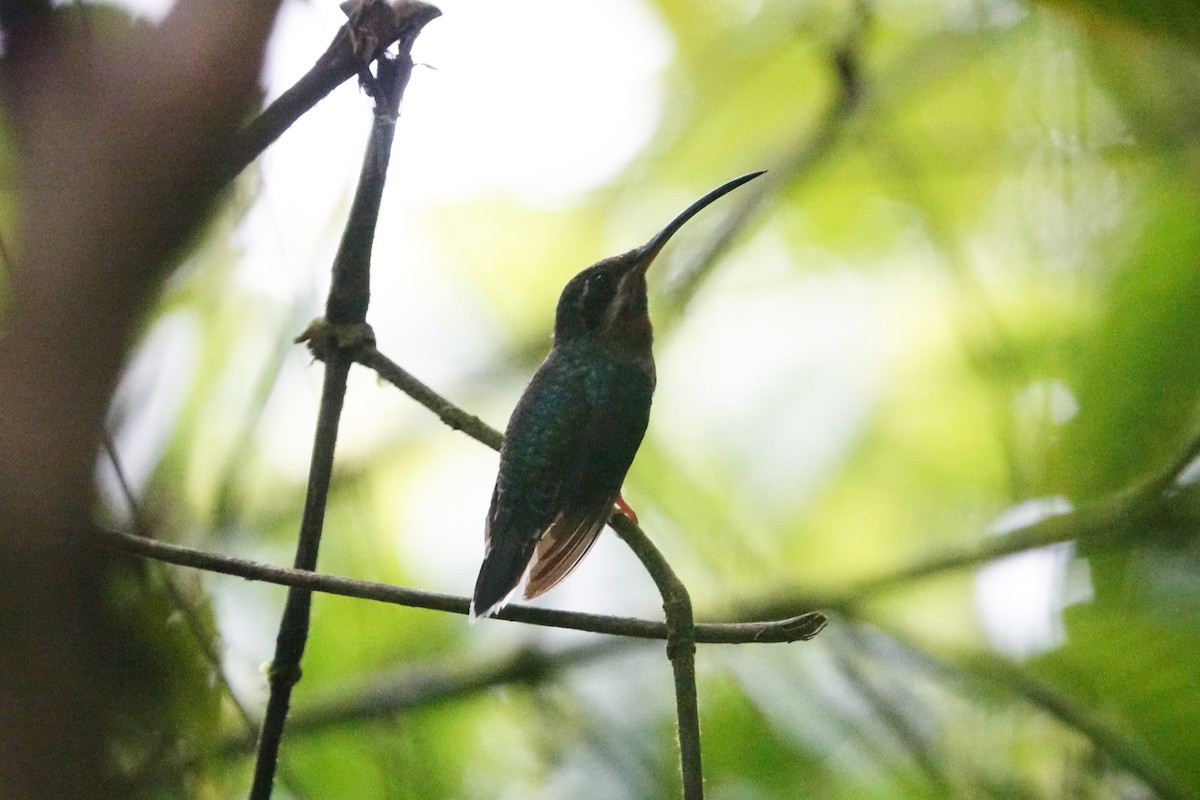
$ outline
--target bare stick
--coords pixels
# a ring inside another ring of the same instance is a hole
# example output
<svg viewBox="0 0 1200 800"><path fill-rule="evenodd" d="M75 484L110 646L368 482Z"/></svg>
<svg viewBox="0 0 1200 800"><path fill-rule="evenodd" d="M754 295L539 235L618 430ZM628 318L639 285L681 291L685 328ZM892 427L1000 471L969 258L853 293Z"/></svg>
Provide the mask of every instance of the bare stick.
<svg viewBox="0 0 1200 800"><path fill-rule="evenodd" d="M305 506L294 563L295 569L312 572L316 569L340 417L352 358L341 346L342 342L369 331L364 320L369 300L370 262L375 228L393 141L399 104L413 66L406 51L394 59L380 58L376 78L370 85L376 101L375 117L350 215L333 265L331 286L326 307L327 321L316 322L301 337L325 363L325 376L311 460ZM300 665L308 637L312 591L292 586L288 593L269 676L270 692L259 742L250 800L269 800L292 689L301 677Z"/></svg>
<svg viewBox="0 0 1200 800"><path fill-rule="evenodd" d="M615 514L609 522L640 560L655 583L662 597L667 630L667 655L672 666L674 679L683 788L684 800L703 800L703 780L697 691L695 673L696 634L691 601L685 585L676 575L666 560L637 524L623 514Z"/></svg>
<svg viewBox="0 0 1200 800"><path fill-rule="evenodd" d="M380 352L372 344L359 348L354 357L361 364L374 371L384 380L390 383L433 413L446 425L454 430L461 431L470 437L494 450L499 450L503 437L501 433L474 415L470 414L437 393Z"/></svg>
<svg viewBox="0 0 1200 800"><path fill-rule="evenodd" d="M401 53L407 53L424 26L442 14L436 7L416 0L397 0L393 3L376 0L368 0L352 12L346 24L338 31L326 52L322 54L312 68L241 130L231 151L227 166L227 180L236 176L252 162L290 126L340 84L362 73L363 69L393 44L397 44Z"/></svg>
<svg viewBox="0 0 1200 800"><path fill-rule="evenodd" d="M300 664L307 641L311 604L310 590L292 587L288 593L269 675L270 692L259 740L254 776L250 796L251 800L266 800L270 797L292 689L301 677ZM310 467L307 495L294 564L297 570L313 571L316 567L340 414L344 398L349 362L335 356L326 361L324 384Z"/></svg>
<svg viewBox="0 0 1200 800"><path fill-rule="evenodd" d="M314 572L273 566L238 558L215 554L122 532L97 528L101 545L161 561L195 569L308 590L410 607L467 615L469 598ZM643 639L667 639L667 629L663 622L557 610L511 604L496 614L495 618L520 623ZM826 618L815 611L784 619L760 622L696 623L696 642L708 644L786 643L809 640L823 628Z"/></svg>

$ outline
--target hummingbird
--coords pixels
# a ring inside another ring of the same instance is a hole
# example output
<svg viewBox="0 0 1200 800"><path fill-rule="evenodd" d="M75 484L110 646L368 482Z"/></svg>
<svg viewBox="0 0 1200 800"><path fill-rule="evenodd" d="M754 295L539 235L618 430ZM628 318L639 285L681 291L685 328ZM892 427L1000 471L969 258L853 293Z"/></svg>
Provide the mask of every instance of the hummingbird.
<svg viewBox="0 0 1200 800"><path fill-rule="evenodd" d="M569 280L556 307L552 349L523 392L508 423L500 451L499 468L485 525L485 551L470 607L471 621L494 614L503 607L528 570L523 598L537 598L560 582L586 555L616 508L637 520L621 496L622 484L647 428L656 378L652 349L653 332L648 312L646 271L671 237L693 216L719 198L764 173L760 171L744 175L717 187L684 209L644 245L592 265Z"/></svg>

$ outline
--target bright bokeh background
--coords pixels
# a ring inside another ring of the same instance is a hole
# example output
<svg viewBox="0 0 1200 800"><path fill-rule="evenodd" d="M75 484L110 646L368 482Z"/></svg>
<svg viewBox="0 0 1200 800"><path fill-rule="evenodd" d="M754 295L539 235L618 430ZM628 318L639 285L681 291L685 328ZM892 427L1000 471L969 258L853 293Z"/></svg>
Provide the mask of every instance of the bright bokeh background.
<svg viewBox="0 0 1200 800"><path fill-rule="evenodd" d="M981 549L1046 517L1069 514L1165 467L1196 435L1200 285L1199 35L1117 2L1053 9L1004 0L893 0L850 2L455 0L418 39L376 244L371 320L384 352L451 399L499 428L547 347L557 292L579 268L640 243L693 198L738 173L769 167L765 193L717 263L701 257L748 192L723 200L683 230L651 273L660 385L649 432L625 493L709 620L757 610L793 614L950 551ZM812 644L703 648L699 657L708 787L711 798L1016 797L1132 798L1200 795L1198 540L1149 529L1135 546L1103 549L1075 541L896 585L846 608ZM163 536L198 547L285 565L295 544L321 371L292 339L322 308L327 272L351 198L371 115L366 95L348 83L288 131L241 181L164 295L113 405L114 439L146 513ZM668 667L659 650L491 621L468 629L464 619L321 595L283 760L279 797L644 798L672 796L677 783ZM496 457L361 370L352 375L320 565L332 573L463 595L473 584ZM212 609L222 674L252 716L260 710L284 592L230 578L186 576L192 595ZM607 533L581 568L542 601L551 606L655 618L660 612L652 583L616 538ZM248 782L247 737L227 696L212 747L185 745L176 765L192 797L236 796ZM331 0L286 3L264 80L268 99L298 79L343 20ZM563 667L478 689L470 679L526 647ZM838 56L856 64L857 93L847 100L836 67ZM404 701L440 681L457 688L436 700ZM101 469L116 517L127 513L107 466ZM333 722L304 724L331 707L344 710Z"/></svg>

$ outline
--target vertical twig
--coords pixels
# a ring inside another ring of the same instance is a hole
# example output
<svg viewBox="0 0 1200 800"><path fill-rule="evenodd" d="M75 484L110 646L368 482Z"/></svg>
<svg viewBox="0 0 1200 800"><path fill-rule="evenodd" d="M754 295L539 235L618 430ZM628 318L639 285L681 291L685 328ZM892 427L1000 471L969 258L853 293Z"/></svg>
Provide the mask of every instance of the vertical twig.
<svg viewBox="0 0 1200 800"><path fill-rule="evenodd" d="M292 689L301 677L300 664L308 636L311 604L311 591L293 588L288 592L277 640L275 653L269 672L270 693L259 741L254 777L250 794L251 800L267 800L270 796ZM311 461L305 506L294 564L295 569L315 571L331 474L338 426L350 363L334 351L326 360L324 383Z"/></svg>
<svg viewBox="0 0 1200 800"><path fill-rule="evenodd" d="M375 100L375 117L350 214L333 266L331 286L326 306L326 319L313 324L297 341L307 341L315 356L325 362L325 374L309 474L309 480L294 565L296 569L315 572L333 464L337 433L355 341L372 338L365 320L370 295L370 263L374 234L384 187L400 100L411 74L412 62L406 50L394 58L379 58L377 74L367 85ZM250 800L266 800L270 797L292 689L301 677L301 661L308 638L312 590L292 587L288 593L269 676L270 693L259 742Z"/></svg>
<svg viewBox="0 0 1200 800"><path fill-rule="evenodd" d="M686 588L663 556L636 523L623 515L614 515L609 523L640 560L654 581L662 597L667 630L666 652L672 666L675 686L679 743L684 800L703 800L703 778L697 690L695 672L696 635L691 600Z"/></svg>

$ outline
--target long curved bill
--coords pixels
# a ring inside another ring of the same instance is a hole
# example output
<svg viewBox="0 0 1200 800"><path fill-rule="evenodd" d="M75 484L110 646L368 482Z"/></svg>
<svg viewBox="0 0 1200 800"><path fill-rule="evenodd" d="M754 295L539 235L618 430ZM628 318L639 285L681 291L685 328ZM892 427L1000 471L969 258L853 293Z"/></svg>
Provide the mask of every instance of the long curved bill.
<svg viewBox="0 0 1200 800"><path fill-rule="evenodd" d="M668 241L683 225L699 212L719 198L765 173L766 169L743 175L731 180L712 190L691 204L681 212L644 245L638 248L636 260L641 266L642 270L646 270Z"/></svg>

